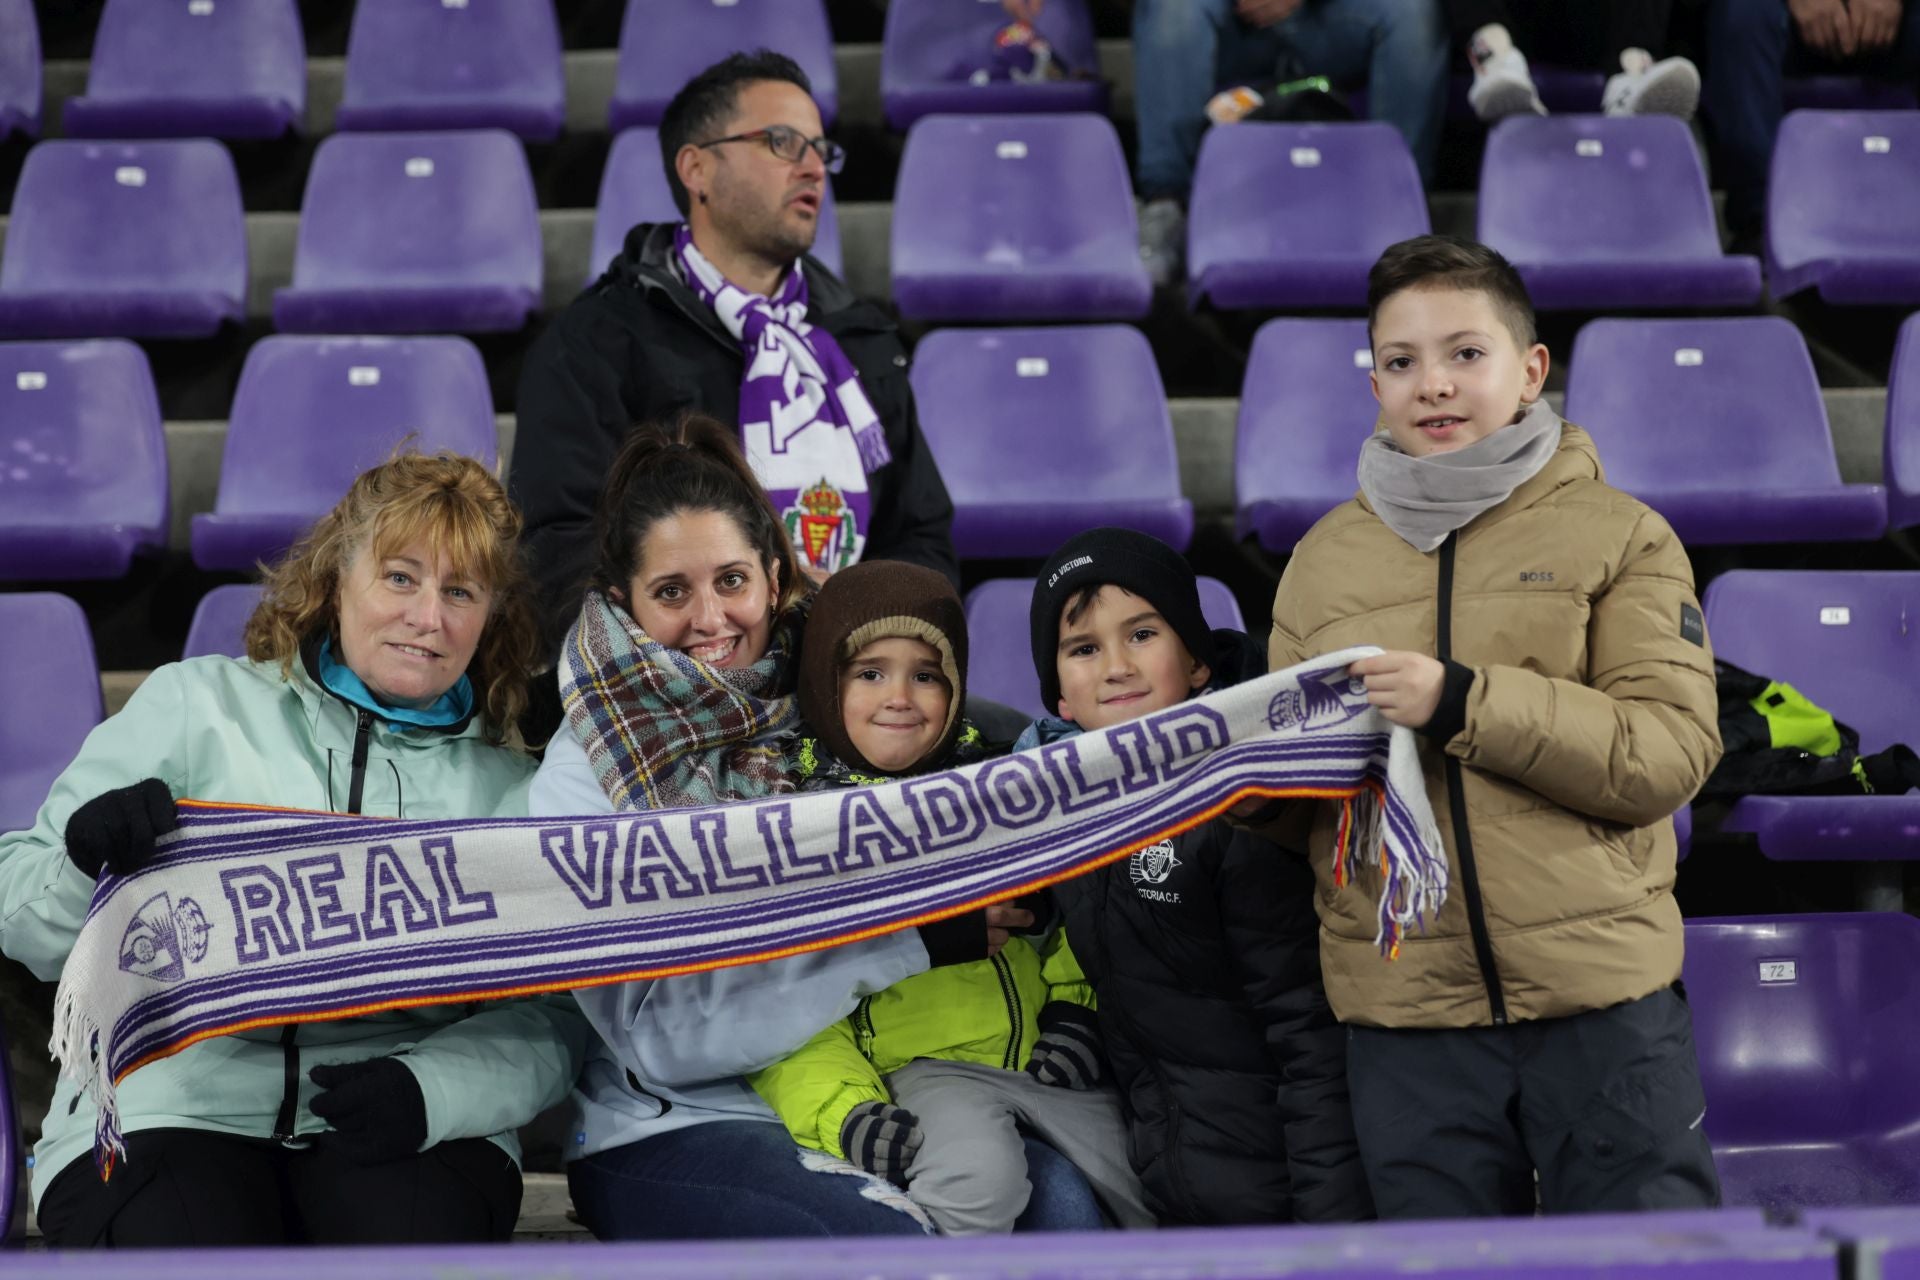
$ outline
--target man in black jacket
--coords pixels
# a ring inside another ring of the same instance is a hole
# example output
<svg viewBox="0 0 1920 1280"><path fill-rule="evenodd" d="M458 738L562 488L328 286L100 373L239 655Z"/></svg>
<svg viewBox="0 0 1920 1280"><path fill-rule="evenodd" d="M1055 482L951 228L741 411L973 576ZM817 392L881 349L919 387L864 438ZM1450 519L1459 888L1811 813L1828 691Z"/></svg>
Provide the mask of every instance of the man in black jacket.
<svg viewBox="0 0 1920 1280"><path fill-rule="evenodd" d="M800 432L784 433L777 405L769 440L760 442L743 426L748 457L783 510L808 573L820 578L856 556L918 562L958 580L950 499L918 423L907 375L908 354L895 325L877 305L859 299L810 254L828 170L838 168L843 153L825 138L806 74L781 54L734 54L692 79L670 104L659 129L666 172L698 257L739 293L775 299L793 270L804 272L805 323L793 329L825 334L846 354L883 433L884 449L864 441L852 475L780 476ZM555 319L530 352L519 385L511 492L527 519L525 544L539 595L545 642L555 648L574 619L592 555L592 515L606 469L628 431L693 409L739 423L747 368L742 343L690 282L673 224L640 224L603 275ZM823 412L803 432L833 431ZM764 340L756 350L755 372L772 352Z"/></svg>

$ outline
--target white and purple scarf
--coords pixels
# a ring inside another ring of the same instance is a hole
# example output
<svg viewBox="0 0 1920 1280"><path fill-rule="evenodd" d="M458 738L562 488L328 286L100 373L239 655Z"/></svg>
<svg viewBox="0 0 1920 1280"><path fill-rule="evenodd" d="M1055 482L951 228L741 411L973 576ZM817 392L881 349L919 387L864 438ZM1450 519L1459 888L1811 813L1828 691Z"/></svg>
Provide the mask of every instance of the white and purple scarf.
<svg viewBox="0 0 1920 1280"><path fill-rule="evenodd" d="M99 1109L95 1151L104 1175L125 1152L113 1091L126 1074L204 1039L261 1027L352 1018L380 1010L524 996L744 964L859 940L1035 891L1171 838L1252 796L1328 799L1343 805L1343 861L1378 896L1382 953L1440 909L1448 886L1446 860L1427 801L1413 736L1373 712L1346 665L1376 649L1350 649L1137 719L1016 754L886 785L777 796L732 804L579 818L397 821L183 801L180 831L164 839L160 858L130 877L102 876L56 995L53 1053Z"/></svg>
<svg viewBox="0 0 1920 1280"><path fill-rule="evenodd" d="M746 365L740 392L739 423L746 457L771 498L804 564L833 572L860 560L870 524L870 495L866 476L892 460L883 427L861 384L858 373L831 334L808 323L809 288L798 261L789 268L773 298L745 291L727 280L694 244L684 223L675 233L675 252L683 279L741 344Z"/></svg>

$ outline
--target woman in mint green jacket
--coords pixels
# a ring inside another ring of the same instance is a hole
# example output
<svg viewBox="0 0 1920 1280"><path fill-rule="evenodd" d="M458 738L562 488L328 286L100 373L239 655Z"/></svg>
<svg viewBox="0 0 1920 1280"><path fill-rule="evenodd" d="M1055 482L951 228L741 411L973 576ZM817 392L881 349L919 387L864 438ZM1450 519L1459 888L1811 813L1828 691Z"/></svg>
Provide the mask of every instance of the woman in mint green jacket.
<svg viewBox="0 0 1920 1280"><path fill-rule="evenodd" d="M521 521L498 482L478 461L406 454L360 476L340 504L268 576L264 598L246 628L247 660L197 658L155 670L121 712L94 730L52 789L32 828L0 836L0 948L48 981L58 980L103 866L124 873L151 858L179 797L408 818L523 815L534 763L506 739L523 705L534 642L516 546ZM131 1074L117 1090L129 1154L103 1183L91 1157L95 1111L63 1077L36 1148L32 1184L42 1229L54 1246L506 1239L513 1232L521 1191L514 1130L567 1093L585 1050L586 1026L569 1000L549 999L410 1009L341 1021L274 1027L207 1040Z"/></svg>

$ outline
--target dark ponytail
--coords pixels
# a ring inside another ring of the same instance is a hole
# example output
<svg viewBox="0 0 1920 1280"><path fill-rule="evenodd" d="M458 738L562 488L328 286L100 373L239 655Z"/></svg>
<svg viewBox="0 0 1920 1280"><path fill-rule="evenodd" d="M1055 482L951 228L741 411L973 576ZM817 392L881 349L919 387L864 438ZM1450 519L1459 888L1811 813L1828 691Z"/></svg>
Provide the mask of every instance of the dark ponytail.
<svg viewBox="0 0 1920 1280"><path fill-rule="evenodd" d="M590 585L603 593L624 595L637 569L641 545L655 523L682 513L715 512L728 516L765 565L778 569L780 590L776 612L784 612L810 590L810 582L800 570L794 549L766 492L750 468L731 428L711 416L690 412L667 426L647 425L635 428L615 458L597 503L595 522L596 557Z"/></svg>

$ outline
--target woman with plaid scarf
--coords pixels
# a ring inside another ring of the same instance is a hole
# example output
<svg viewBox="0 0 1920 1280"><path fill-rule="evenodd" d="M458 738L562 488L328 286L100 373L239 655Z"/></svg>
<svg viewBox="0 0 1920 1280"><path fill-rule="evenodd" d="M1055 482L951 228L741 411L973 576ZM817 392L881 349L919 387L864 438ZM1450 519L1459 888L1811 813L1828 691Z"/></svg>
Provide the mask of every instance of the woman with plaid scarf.
<svg viewBox="0 0 1920 1280"><path fill-rule="evenodd" d="M565 719L532 786L532 813L568 816L750 800L795 789L789 753L802 731L794 696L798 641L811 583L799 570L792 541L726 425L691 414L668 428L636 430L613 463L596 512L594 573L557 664ZM797 1144L742 1077L780 1060L869 995L928 968L986 957L991 932L1032 923L1027 912L998 907L840 948L738 969L580 991L576 998L600 1036L575 1091L576 1121L568 1152L570 1191L583 1219L602 1239L917 1234L930 1229L919 1209L884 1180ZM1101 1223L1085 1180L1057 1152L1033 1143L1034 1201L1022 1223L1029 1229L1086 1229Z"/></svg>

